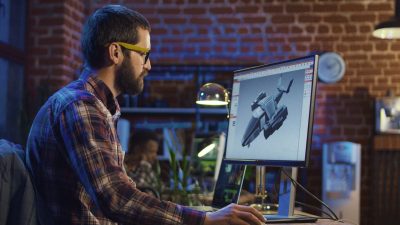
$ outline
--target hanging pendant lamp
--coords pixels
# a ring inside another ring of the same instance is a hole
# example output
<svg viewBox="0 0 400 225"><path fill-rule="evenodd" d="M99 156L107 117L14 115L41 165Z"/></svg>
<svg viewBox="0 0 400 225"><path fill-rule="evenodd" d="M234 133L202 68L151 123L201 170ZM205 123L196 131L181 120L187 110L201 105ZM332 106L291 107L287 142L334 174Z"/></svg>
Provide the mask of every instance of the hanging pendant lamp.
<svg viewBox="0 0 400 225"><path fill-rule="evenodd" d="M400 4L399 0L395 0L395 15L390 20L379 23L375 28L373 32L373 36L378 38L385 39L399 39L400 37Z"/></svg>

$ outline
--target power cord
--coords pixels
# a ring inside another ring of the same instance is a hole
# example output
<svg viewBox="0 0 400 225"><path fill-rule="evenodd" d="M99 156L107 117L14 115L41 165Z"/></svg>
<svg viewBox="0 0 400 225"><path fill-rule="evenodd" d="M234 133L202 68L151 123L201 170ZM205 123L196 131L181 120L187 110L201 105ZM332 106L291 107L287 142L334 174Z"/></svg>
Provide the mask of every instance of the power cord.
<svg viewBox="0 0 400 225"><path fill-rule="evenodd" d="M318 207L305 203L297 201L294 202L299 205L300 205L313 209L317 211L319 211L323 214L327 215L329 217L320 217L316 216L315 218L320 219L328 219L336 221L336 220L332 215L327 212L323 210ZM279 191L277 186L279 185L279 179L275 179L276 181L273 187L274 191L269 193L268 196L270 196L271 200L274 199L275 199L275 202L278 202L278 196L276 193L280 192Z"/></svg>
<svg viewBox="0 0 400 225"><path fill-rule="evenodd" d="M336 220L332 215L325 211L315 206L305 203L297 201L295 201L296 204L310 208L320 212L328 216L329 217L317 217L320 219L330 219L336 221Z"/></svg>
<svg viewBox="0 0 400 225"><path fill-rule="evenodd" d="M290 176L284 169L281 169L282 172L290 179L292 183L295 187L299 186L302 190L312 197L324 206L330 211L331 215L333 215L334 220L339 221L339 218L337 216L329 206L322 201L317 197L310 192L304 187Z"/></svg>

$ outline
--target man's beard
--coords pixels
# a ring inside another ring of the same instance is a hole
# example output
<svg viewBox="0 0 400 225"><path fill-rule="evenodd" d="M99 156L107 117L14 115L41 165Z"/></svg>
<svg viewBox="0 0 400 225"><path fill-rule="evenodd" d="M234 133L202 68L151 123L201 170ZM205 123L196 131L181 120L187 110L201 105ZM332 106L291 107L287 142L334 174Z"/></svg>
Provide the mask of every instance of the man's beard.
<svg viewBox="0 0 400 225"><path fill-rule="evenodd" d="M147 75L147 71L145 70L138 76L134 76L134 72L133 67L130 63L127 57L125 57L122 63L116 71L116 85L118 90L123 94L137 95L138 94L142 92L144 84L143 83L143 78Z"/></svg>

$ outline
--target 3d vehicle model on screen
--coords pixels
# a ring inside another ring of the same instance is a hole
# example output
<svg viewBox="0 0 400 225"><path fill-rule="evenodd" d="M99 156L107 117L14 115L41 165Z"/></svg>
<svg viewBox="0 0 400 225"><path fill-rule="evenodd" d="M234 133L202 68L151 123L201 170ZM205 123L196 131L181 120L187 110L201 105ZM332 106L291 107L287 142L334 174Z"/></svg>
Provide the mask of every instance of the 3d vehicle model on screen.
<svg viewBox="0 0 400 225"><path fill-rule="evenodd" d="M265 139L266 139L277 130L280 128L287 117L288 113L287 107L284 105L277 106L282 97L283 93L289 93L291 87L293 83L293 78L289 83L286 89L281 84L281 76L278 81L277 89L278 93L274 95L268 95L264 92L261 92L253 103L251 104L252 116L246 129L242 139L242 146L250 146L250 144L259 134L263 130L264 135Z"/></svg>

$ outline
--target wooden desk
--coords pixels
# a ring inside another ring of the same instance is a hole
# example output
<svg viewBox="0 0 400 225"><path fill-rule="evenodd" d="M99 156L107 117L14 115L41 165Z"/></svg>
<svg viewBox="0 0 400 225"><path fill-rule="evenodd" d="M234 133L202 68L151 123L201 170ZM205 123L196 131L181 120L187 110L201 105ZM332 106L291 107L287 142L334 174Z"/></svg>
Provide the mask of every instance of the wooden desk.
<svg viewBox="0 0 400 225"><path fill-rule="evenodd" d="M314 224L323 225L355 225L350 223L344 222L335 221L330 219L318 219L317 221L313 223L311 222L297 222L279 223L269 223L272 224L278 224L283 225L288 224L292 224L311 225L311 224L316 225ZM315 215L314 215L304 212L296 210L295 210L294 214L297 215L302 215L306 217L319 217ZM276 211L262 211L262 214L271 214L276 213ZM267 223L268 225L268 220Z"/></svg>
<svg viewBox="0 0 400 225"><path fill-rule="evenodd" d="M321 225L353 225L353 224L345 222L331 221L333 220L325 219L320 219L315 223L303 223L303 225L311 224L314 225L316 224Z"/></svg>

